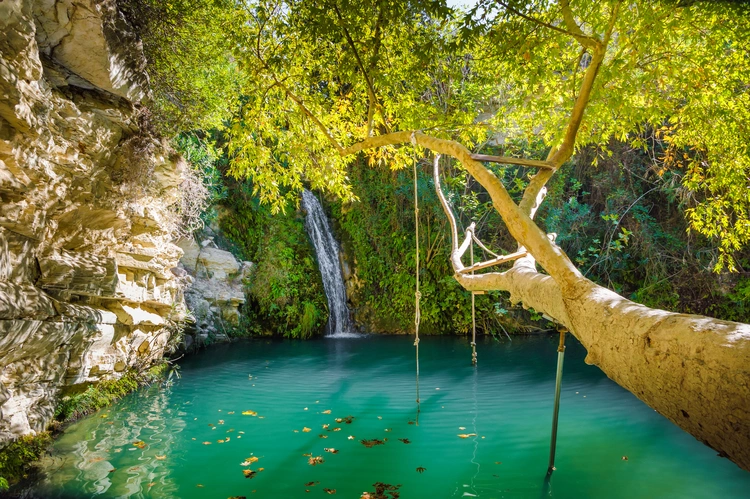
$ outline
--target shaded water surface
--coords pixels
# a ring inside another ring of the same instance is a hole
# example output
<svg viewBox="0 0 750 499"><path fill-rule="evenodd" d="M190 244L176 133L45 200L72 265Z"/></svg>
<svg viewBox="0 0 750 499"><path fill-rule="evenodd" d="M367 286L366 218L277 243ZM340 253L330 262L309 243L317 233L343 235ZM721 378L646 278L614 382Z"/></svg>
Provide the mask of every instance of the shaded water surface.
<svg viewBox="0 0 750 499"><path fill-rule="evenodd" d="M480 340L478 369L470 367L471 348L463 338L424 338L420 345L421 411L417 419L413 346L409 337L368 337L355 339L323 339L305 342L257 341L212 347L182 362L182 378L169 388L154 387L132 394L113 407L73 424L55 444L53 456L44 463L49 474L37 490L38 497L225 498L235 496L278 498L328 497L335 488L337 497L358 498L377 482L398 485L401 499L462 497L507 498L673 498L748 497L750 475L692 438L605 377L597 368L583 364L584 349L572 341L566 354L556 467L548 488L543 485L548 456L557 337L518 337L511 341ZM308 460L319 455L324 461L314 466ZM257 471L246 479L243 469ZM354 416L350 423L334 419ZM370 439L371 448L360 443Z"/></svg>

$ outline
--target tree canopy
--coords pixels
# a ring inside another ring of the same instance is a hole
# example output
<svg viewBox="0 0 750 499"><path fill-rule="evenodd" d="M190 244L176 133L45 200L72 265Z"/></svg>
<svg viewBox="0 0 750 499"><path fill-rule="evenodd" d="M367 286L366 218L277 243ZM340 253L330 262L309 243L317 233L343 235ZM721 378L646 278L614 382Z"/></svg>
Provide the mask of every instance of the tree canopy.
<svg viewBox="0 0 750 499"><path fill-rule="evenodd" d="M750 105L748 87L750 80L750 18L747 7L738 4L699 2L507 2L482 0L466 13L451 11L443 2L331 1L250 1L242 6L247 20L235 34L234 54L245 77L242 105L230 128L233 174L253 176L261 199L279 209L306 183L343 197L351 197L346 171L355 155L346 155L345 148L371 137L395 131L420 130L434 137L458 140L474 152L482 152L499 138L541 140L553 154L566 159L576 149L595 143L600 155L608 155L608 143L614 138L645 149L651 141L661 141L667 153L654 159L656 169L677 171L683 178L683 199L692 228L717 240L721 252L717 267L735 268L731 253L750 241ZM370 161L398 168L412 161L412 148L391 144L366 151ZM586 74L592 63L600 62L589 74L591 86L586 89ZM577 102L582 113L572 118Z"/></svg>

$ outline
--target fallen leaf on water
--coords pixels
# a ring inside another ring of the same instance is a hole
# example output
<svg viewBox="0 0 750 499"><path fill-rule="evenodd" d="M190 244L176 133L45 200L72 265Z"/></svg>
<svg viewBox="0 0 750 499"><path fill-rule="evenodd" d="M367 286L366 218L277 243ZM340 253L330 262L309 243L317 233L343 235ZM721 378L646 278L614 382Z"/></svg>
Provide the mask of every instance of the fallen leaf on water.
<svg viewBox="0 0 750 499"><path fill-rule="evenodd" d="M314 486L320 483L319 481L312 481L307 483L306 482L305 486L308 487Z"/></svg>
<svg viewBox="0 0 750 499"><path fill-rule="evenodd" d="M458 434L457 436L460 438L465 439L473 436L477 436L477 434L475 433L470 433L468 434Z"/></svg>
<svg viewBox="0 0 750 499"><path fill-rule="evenodd" d="M499 461L498 461L497 461L494 463L498 465L503 463Z"/></svg>
<svg viewBox="0 0 750 499"><path fill-rule="evenodd" d="M392 431L392 429L390 428L386 428L385 431L388 432Z"/></svg>
<svg viewBox="0 0 750 499"><path fill-rule="evenodd" d="M216 442L222 444L225 443L225 440L221 439Z"/></svg>
<svg viewBox="0 0 750 499"><path fill-rule="evenodd" d="M326 410L322 411L322 414L331 414L331 410L329 409L330 410Z"/></svg>
<svg viewBox="0 0 750 499"><path fill-rule="evenodd" d="M238 435L237 438L240 439L243 437L240 435Z"/></svg>
<svg viewBox="0 0 750 499"><path fill-rule="evenodd" d="M466 430L466 428L464 427L460 427L457 429L462 430Z"/></svg>
<svg viewBox="0 0 750 499"><path fill-rule="evenodd" d="M208 423L209 428L210 427L214 427L215 425L211 423Z"/></svg>
<svg viewBox="0 0 750 499"><path fill-rule="evenodd" d="M265 416L260 416L257 418L261 419L265 419Z"/></svg>
<svg viewBox="0 0 750 499"><path fill-rule="evenodd" d="M199 488L204 488L204 485L200 484L196 484L196 487Z"/></svg>
<svg viewBox="0 0 750 499"><path fill-rule="evenodd" d="M224 439L226 443L227 442L230 440L230 437L228 436Z"/></svg>
<svg viewBox="0 0 750 499"><path fill-rule="evenodd" d="M312 455L312 453L306 453L302 455L305 457L311 457Z"/></svg>
<svg viewBox="0 0 750 499"><path fill-rule="evenodd" d="M303 427L302 431L305 432L310 432L311 430L311 428L305 427Z"/></svg>
<svg viewBox="0 0 750 499"><path fill-rule="evenodd" d="M142 441L137 441L132 443L132 445L140 449L142 449L146 447L146 443Z"/></svg>
<svg viewBox="0 0 750 499"><path fill-rule="evenodd" d="M327 452L334 454L336 454L340 451L338 449L332 448L324 448L324 451Z"/></svg>
<svg viewBox="0 0 750 499"><path fill-rule="evenodd" d="M369 440L364 439L360 441L365 447L370 448L371 448L377 445L383 445L385 442L382 440L377 439L373 439Z"/></svg>
<svg viewBox="0 0 750 499"><path fill-rule="evenodd" d="M324 492L325 492L330 495L335 494L336 494L336 489L323 488Z"/></svg>
<svg viewBox="0 0 750 499"><path fill-rule="evenodd" d="M324 462L324 459L320 456L312 456L308 458L308 464L314 466L315 466Z"/></svg>
<svg viewBox="0 0 750 499"><path fill-rule="evenodd" d="M218 424L222 425L224 424L224 420L220 420L219 419Z"/></svg>
<svg viewBox="0 0 750 499"><path fill-rule="evenodd" d="M299 430L293 430L294 433L299 433Z"/></svg>
<svg viewBox="0 0 750 499"><path fill-rule="evenodd" d="M240 434L244 434L246 432L242 431L239 431Z"/></svg>
<svg viewBox="0 0 750 499"><path fill-rule="evenodd" d="M374 492L363 492L360 499L387 499L389 496L393 499L397 499L401 496L398 490L402 485L393 485L381 482L377 482L372 485L376 488Z"/></svg>
<svg viewBox="0 0 750 499"><path fill-rule="evenodd" d="M203 444L206 445L211 445L211 442L209 441L204 441Z"/></svg>
<svg viewBox="0 0 750 499"><path fill-rule="evenodd" d="M263 470L266 468L261 467L256 470L259 472L265 471Z"/></svg>
<svg viewBox="0 0 750 499"><path fill-rule="evenodd" d="M197 440L194 436L192 439L193 441Z"/></svg>
<svg viewBox="0 0 750 499"><path fill-rule="evenodd" d="M258 457L252 456L250 457L248 457L245 461L240 464L240 466L248 466L255 462L256 462L260 459Z"/></svg>
<svg viewBox="0 0 750 499"><path fill-rule="evenodd" d="M115 449L114 452L117 453L121 452L123 450L121 449Z"/></svg>
<svg viewBox="0 0 750 499"><path fill-rule="evenodd" d="M230 433L235 431L234 428L231 428L227 430L227 433Z"/></svg>
<svg viewBox="0 0 750 499"><path fill-rule="evenodd" d="M226 414L231 415L235 414L235 411L230 411Z"/></svg>
<svg viewBox="0 0 750 499"><path fill-rule="evenodd" d="M156 483L155 482L151 482L146 485L150 488L156 485Z"/></svg>
<svg viewBox="0 0 750 499"><path fill-rule="evenodd" d="M409 422L408 420L408 424L410 425L414 425L415 423L415 422L410 420Z"/></svg>
<svg viewBox="0 0 750 499"><path fill-rule="evenodd" d="M341 431L341 428L337 427L332 430L335 432Z"/></svg>
<svg viewBox="0 0 750 499"><path fill-rule="evenodd" d="M242 415L257 416L257 412L256 411L248 410L242 412Z"/></svg>
<svg viewBox="0 0 750 499"><path fill-rule="evenodd" d="M257 472L250 469L244 469L243 472L245 478L253 478L254 476Z"/></svg>
<svg viewBox="0 0 750 499"><path fill-rule="evenodd" d="M354 440L355 437L350 435L349 437L348 435L348 439L350 440Z"/></svg>
<svg viewBox="0 0 750 499"><path fill-rule="evenodd" d="M409 444L411 443L409 439L407 438L400 438L399 441L403 442L405 444Z"/></svg>
<svg viewBox="0 0 750 499"><path fill-rule="evenodd" d="M307 411L308 409L308 407L306 407L305 406L304 411Z"/></svg>
<svg viewBox="0 0 750 499"><path fill-rule="evenodd" d="M626 456L622 456L622 460L624 461L628 461L628 457Z"/></svg>
<svg viewBox="0 0 750 499"><path fill-rule="evenodd" d="M329 428L330 425L328 424L324 424L323 423L322 428L325 429Z"/></svg>
<svg viewBox="0 0 750 499"><path fill-rule="evenodd" d="M154 457L158 460L164 460L166 459L166 455L157 455Z"/></svg>
<svg viewBox="0 0 750 499"><path fill-rule="evenodd" d="M421 467L417 467L416 470L418 472L421 474L422 473L427 470L426 469L426 468L419 466Z"/></svg>
<svg viewBox="0 0 750 499"><path fill-rule="evenodd" d="M328 438L328 436L323 434L319 434L319 438L323 438L324 439Z"/></svg>
<svg viewBox="0 0 750 499"><path fill-rule="evenodd" d="M109 470L109 473L112 473L116 471L116 468L113 468Z"/></svg>

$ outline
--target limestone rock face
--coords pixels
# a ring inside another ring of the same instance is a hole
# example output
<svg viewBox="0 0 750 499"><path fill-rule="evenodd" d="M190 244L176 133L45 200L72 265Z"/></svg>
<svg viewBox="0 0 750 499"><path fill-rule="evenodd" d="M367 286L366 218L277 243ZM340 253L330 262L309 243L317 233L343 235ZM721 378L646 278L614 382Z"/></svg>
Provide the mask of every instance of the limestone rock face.
<svg viewBox="0 0 750 499"><path fill-rule="evenodd" d="M230 252L218 248L210 239L199 244L191 238L178 240L178 244L184 253L176 273L183 272L189 276L192 285L185 291L186 303L195 320L195 332L199 338L211 335L220 339L224 337L228 329L239 324L240 308L245 302L245 298L243 281L252 270L252 262L238 262Z"/></svg>
<svg viewBox="0 0 750 499"><path fill-rule="evenodd" d="M60 393L68 386L118 376L128 368L142 368L162 355L170 336L169 324L183 303L180 279L172 273L183 252L171 242L175 226L175 207L180 201L181 166L166 146L141 136L135 104L148 93L142 50L110 0L0 0L0 447L10 439L46 428ZM146 143L140 155L133 154L133 139ZM138 171L141 164L151 165L147 172ZM148 182L127 181L141 176ZM221 264L223 273L234 267Z"/></svg>

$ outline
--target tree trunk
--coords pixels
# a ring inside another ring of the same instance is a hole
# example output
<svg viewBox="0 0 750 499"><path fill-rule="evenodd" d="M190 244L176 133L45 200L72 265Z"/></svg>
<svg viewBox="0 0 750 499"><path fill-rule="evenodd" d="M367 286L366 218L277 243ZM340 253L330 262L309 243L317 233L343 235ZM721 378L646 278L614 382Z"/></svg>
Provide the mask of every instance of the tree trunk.
<svg viewBox="0 0 750 499"><path fill-rule="evenodd" d="M506 272L472 276L457 274L456 279L467 289L503 289L511 292L511 301L522 303L548 315L568 328L580 341L588 352L586 362L597 366L610 378L676 424L744 469L750 471L750 325L719 320L698 315L680 314L650 308L633 302L582 277L577 279L575 296L564 296L554 278L536 272L532 258L527 258Z"/></svg>

